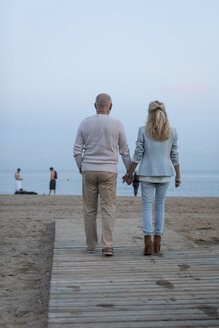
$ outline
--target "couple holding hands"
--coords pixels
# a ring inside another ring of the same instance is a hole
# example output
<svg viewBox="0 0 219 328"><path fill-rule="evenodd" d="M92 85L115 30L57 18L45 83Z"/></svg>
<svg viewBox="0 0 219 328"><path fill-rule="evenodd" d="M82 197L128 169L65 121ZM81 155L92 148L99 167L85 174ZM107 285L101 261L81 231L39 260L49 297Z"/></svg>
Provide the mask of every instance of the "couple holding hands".
<svg viewBox="0 0 219 328"><path fill-rule="evenodd" d="M177 134L176 130L170 126L164 104L158 101L154 101L149 104L147 121L145 125L139 128L134 155L131 162L129 150L126 137L122 123L120 121L109 116L112 106L111 96L102 93L97 96L95 102L96 114L82 121L78 129L73 151L76 163L82 176L82 189L85 233L86 239L87 249L89 253L95 252L98 242L96 218L97 217L98 197L100 194L100 203L102 214L102 230L101 245L103 255L108 256L114 255L113 248L113 229L115 209L118 154L118 150L121 156L127 172L123 177L123 181L130 185L133 180L133 174L139 163L138 174L141 184L142 206L142 222L144 237L144 255L151 255L160 251L161 241L164 224L164 206L166 194L171 178L175 173L175 186L179 187L181 183L180 170L178 157ZM155 217L154 230L152 226L152 201L155 193Z"/></svg>

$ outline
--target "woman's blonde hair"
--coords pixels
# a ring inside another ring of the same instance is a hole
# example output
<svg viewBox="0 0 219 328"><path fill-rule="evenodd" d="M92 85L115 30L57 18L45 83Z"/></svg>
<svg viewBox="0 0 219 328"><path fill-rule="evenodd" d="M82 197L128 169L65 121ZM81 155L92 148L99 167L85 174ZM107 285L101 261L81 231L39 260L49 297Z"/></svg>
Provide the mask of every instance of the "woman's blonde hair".
<svg viewBox="0 0 219 328"><path fill-rule="evenodd" d="M154 101L149 104L148 112L148 116L146 126L146 133L152 138L158 141L162 141L167 140L170 136L171 132L169 123L164 104L158 101Z"/></svg>

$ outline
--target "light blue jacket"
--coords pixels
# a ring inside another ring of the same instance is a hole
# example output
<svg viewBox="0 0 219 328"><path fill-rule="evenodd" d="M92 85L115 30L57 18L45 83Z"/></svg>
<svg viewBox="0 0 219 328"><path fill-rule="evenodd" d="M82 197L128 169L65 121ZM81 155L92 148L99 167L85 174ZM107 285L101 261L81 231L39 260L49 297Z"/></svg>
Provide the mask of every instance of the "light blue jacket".
<svg viewBox="0 0 219 328"><path fill-rule="evenodd" d="M177 142L178 136L175 128L171 128L171 134L170 138L164 141L157 141L150 137L146 135L146 125L139 128L134 155L132 161L137 163L141 162L138 171L138 175L147 176L174 176L174 171L173 167L178 163L178 149Z"/></svg>

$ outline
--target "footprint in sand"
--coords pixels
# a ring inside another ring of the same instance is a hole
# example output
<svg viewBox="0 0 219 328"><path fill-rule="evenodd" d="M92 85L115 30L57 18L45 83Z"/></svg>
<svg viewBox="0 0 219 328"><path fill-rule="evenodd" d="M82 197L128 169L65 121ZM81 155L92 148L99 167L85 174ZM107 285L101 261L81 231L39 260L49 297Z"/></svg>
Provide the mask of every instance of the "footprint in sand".
<svg viewBox="0 0 219 328"><path fill-rule="evenodd" d="M134 241L136 239L142 240L144 238L141 236L135 236L133 237Z"/></svg>
<svg viewBox="0 0 219 328"><path fill-rule="evenodd" d="M206 305L202 304L204 305L201 305L196 307L210 317L214 318L218 318L219 317L217 307Z"/></svg>
<svg viewBox="0 0 219 328"><path fill-rule="evenodd" d="M189 269L191 267L189 265L185 264L181 264L177 266L179 267L181 271L185 271Z"/></svg>
<svg viewBox="0 0 219 328"><path fill-rule="evenodd" d="M102 304L97 304L96 307L101 307L105 308L110 307L114 307L114 304L104 303L100 303Z"/></svg>
<svg viewBox="0 0 219 328"><path fill-rule="evenodd" d="M156 280L156 284L165 288L170 289L174 289L175 287L172 283L167 280L158 280L157 282Z"/></svg>

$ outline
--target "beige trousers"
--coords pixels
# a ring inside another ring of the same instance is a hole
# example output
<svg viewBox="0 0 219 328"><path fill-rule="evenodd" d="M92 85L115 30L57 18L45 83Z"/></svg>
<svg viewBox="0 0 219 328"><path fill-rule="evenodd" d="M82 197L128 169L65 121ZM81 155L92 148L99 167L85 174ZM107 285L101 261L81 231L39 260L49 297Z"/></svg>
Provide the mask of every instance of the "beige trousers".
<svg viewBox="0 0 219 328"><path fill-rule="evenodd" d="M83 197L84 219L84 225L85 229L86 241L88 249L95 249L98 243L97 228L96 217L97 219L98 199L98 195L100 195L100 201L102 216L102 231L101 244L102 248L111 247L113 246L113 230L115 207L116 195L116 191L117 173L108 172L100 171L82 171L83 181Z"/></svg>

